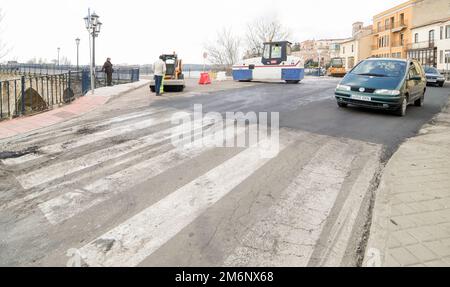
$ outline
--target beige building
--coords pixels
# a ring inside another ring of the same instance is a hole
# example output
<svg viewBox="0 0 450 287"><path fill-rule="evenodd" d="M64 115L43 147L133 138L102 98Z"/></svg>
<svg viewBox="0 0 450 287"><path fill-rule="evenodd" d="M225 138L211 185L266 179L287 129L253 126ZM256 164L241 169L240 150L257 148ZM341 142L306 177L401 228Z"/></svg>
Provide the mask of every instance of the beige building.
<svg viewBox="0 0 450 287"><path fill-rule="evenodd" d="M411 37L411 32L413 17L413 8L418 0L410 0L376 15L373 19L373 40L372 55L376 57L391 58L406 58L407 50L407 46Z"/></svg>
<svg viewBox="0 0 450 287"><path fill-rule="evenodd" d="M433 66L442 71L447 71L450 58L450 0L421 0L416 2L413 8L414 17L412 19L411 37L407 49L407 57L416 59L424 65Z"/></svg>
<svg viewBox="0 0 450 287"><path fill-rule="evenodd" d="M300 43L300 51L293 52L293 55L300 57L306 62L309 60L311 60L315 62L319 62L319 54L320 56L320 60L321 66L324 66L330 62L331 58L338 57L340 50L340 43L345 39L323 39L319 40L310 40L304 41Z"/></svg>
<svg viewBox="0 0 450 287"><path fill-rule="evenodd" d="M345 66L346 70L350 70L360 61L370 57L371 56L372 34L372 26L368 26L364 27L362 22L357 22L353 24L352 38L344 41L340 42L340 48L339 57L343 59Z"/></svg>
<svg viewBox="0 0 450 287"><path fill-rule="evenodd" d="M405 58L412 54L410 50L417 49L419 42L420 33L411 30L428 25L432 25L444 21L450 16L450 0L410 0L403 3L376 15L373 19L373 33L372 56L379 57ZM437 58L439 53L431 51L433 55L428 57L432 57ZM436 31L434 36L441 31ZM432 47L427 47L432 50Z"/></svg>

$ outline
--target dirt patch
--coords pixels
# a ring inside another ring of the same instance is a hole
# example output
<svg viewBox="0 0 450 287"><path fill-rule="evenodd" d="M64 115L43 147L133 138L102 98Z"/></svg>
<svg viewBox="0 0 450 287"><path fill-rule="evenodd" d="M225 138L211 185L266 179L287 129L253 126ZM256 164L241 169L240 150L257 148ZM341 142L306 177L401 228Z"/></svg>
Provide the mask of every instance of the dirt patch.
<svg viewBox="0 0 450 287"><path fill-rule="evenodd" d="M21 157L28 154L37 154L38 152L39 147L35 146L19 151L4 151L0 152L0 160L6 159L15 158Z"/></svg>
<svg viewBox="0 0 450 287"><path fill-rule="evenodd" d="M366 211L367 215L366 221L363 228L363 234L362 232L361 240L358 245L356 252L356 267L363 267L363 263L370 234L370 230L372 225L373 214L374 206L375 208L376 192L379 187L385 166L388 162L381 162L379 167L372 181L371 185L369 189L369 204Z"/></svg>
<svg viewBox="0 0 450 287"><path fill-rule="evenodd" d="M97 128L84 127L76 131L76 134L79 135L85 135L92 134L100 130L100 128L96 127Z"/></svg>

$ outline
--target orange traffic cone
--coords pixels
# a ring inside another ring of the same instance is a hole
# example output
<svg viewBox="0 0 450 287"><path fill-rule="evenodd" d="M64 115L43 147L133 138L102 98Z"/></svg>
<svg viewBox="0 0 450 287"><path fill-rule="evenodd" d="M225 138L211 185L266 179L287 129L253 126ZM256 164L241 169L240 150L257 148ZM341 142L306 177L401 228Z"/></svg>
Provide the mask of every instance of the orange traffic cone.
<svg viewBox="0 0 450 287"><path fill-rule="evenodd" d="M200 85L204 85L211 84L211 79L209 73L201 73L199 83Z"/></svg>

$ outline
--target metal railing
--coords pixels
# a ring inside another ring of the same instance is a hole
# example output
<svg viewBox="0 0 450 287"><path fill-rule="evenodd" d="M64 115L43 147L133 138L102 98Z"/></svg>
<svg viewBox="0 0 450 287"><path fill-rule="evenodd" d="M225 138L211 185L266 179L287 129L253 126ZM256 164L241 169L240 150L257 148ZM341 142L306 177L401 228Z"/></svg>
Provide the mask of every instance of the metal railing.
<svg viewBox="0 0 450 287"><path fill-rule="evenodd" d="M13 78L5 80L0 80L0 120L11 119L19 116L32 114L44 111L71 102L76 98L83 95L87 89L83 87L83 74L80 72L69 72L64 74L52 75L23 75Z"/></svg>
<svg viewBox="0 0 450 287"><path fill-rule="evenodd" d="M138 68L122 68L118 67L120 68L114 68L113 75L112 74L113 85L116 85L128 83L135 82L139 81L140 77L140 69ZM96 70L96 86L99 87L106 86L107 84L107 77L105 73L101 71L101 67L97 67Z"/></svg>
<svg viewBox="0 0 450 287"><path fill-rule="evenodd" d="M401 42L403 41L396 40L389 43L389 45L384 46L384 47L376 45L373 45L371 46L372 50L386 49L393 48L404 47L408 47L412 44L410 44L406 41Z"/></svg>
<svg viewBox="0 0 450 287"><path fill-rule="evenodd" d="M408 50L423 49L431 49L435 48L435 42L433 41L424 41L422 42L412 43L407 45Z"/></svg>
<svg viewBox="0 0 450 287"><path fill-rule="evenodd" d="M61 66L55 69L55 65L14 64L12 65L0 65L0 120L11 119L19 116L32 114L51 109L60 105L68 103L79 97L83 96L91 89L90 72L85 66L82 70L72 70L75 66ZM121 67L115 67L113 74L112 85L136 82L140 80L140 73L139 68ZM96 87L102 87L107 85L106 73L101 72L101 67L97 67L95 79Z"/></svg>
<svg viewBox="0 0 450 287"><path fill-rule="evenodd" d="M402 21L397 21L393 23L391 22L387 25L374 26L373 31L374 34L382 32L389 30L395 30L407 27L407 21L406 19Z"/></svg>

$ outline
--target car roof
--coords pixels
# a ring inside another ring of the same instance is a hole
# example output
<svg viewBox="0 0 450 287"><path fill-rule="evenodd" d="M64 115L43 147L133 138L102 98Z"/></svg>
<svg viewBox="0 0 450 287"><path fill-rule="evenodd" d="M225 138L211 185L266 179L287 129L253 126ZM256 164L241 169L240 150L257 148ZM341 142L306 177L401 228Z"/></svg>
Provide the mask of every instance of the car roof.
<svg viewBox="0 0 450 287"><path fill-rule="evenodd" d="M391 61L406 62L410 61L409 60L409 59L393 58L369 58L365 60L370 60L374 61L378 60Z"/></svg>

